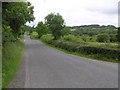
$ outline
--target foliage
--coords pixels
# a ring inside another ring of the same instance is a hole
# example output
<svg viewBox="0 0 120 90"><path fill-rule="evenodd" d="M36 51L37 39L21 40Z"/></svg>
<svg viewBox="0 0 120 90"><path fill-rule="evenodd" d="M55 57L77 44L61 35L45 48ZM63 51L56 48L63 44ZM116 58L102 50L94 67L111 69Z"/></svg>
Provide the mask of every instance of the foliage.
<svg viewBox="0 0 120 90"><path fill-rule="evenodd" d="M12 34L12 30L9 26L3 25L2 30L2 44L6 43L7 42L14 42L15 40L14 36Z"/></svg>
<svg viewBox="0 0 120 90"><path fill-rule="evenodd" d="M117 35L113 34L111 34L110 37L110 42L117 42Z"/></svg>
<svg viewBox="0 0 120 90"><path fill-rule="evenodd" d="M52 34L45 34L47 35L43 35L40 39L44 42L48 43L49 42L54 38Z"/></svg>
<svg viewBox="0 0 120 90"><path fill-rule="evenodd" d="M39 22L36 28L36 30L39 36L39 39L42 35L50 33L50 31L46 25L44 24L42 23L44 22Z"/></svg>
<svg viewBox="0 0 120 90"><path fill-rule="evenodd" d="M31 33L30 36L31 39L38 39L39 37L38 33L35 31Z"/></svg>
<svg viewBox="0 0 120 90"><path fill-rule="evenodd" d="M62 31L61 30L62 36L70 34L70 28L66 27L64 27Z"/></svg>
<svg viewBox="0 0 120 90"><path fill-rule="evenodd" d="M69 28L74 31L71 31L71 35L72 34L76 36L80 36L85 35L86 36L87 35L91 37L91 36L95 36L99 34L104 34L105 33L109 35L112 34L116 35L118 30L117 29L115 26L110 25L106 26L94 25L85 25L81 26L77 26L69 27Z"/></svg>
<svg viewBox="0 0 120 90"><path fill-rule="evenodd" d="M65 35L63 38L64 40L74 42L82 42L82 39L79 37L77 37L73 35L68 34L70 35Z"/></svg>
<svg viewBox="0 0 120 90"><path fill-rule="evenodd" d="M77 43L70 42L66 42L62 40L53 40L48 43L51 44L55 46L56 47L57 47L67 50L71 52L75 52L82 53L90 55L95 55L93 54L98 55L99 55L106 58L111 59L118 60L118 58L120 58L119 54L120 56L120 50L111 49L98 47L90 46L85 46L84 44L84 46Z"/></svg>
<svg viewBox="0 0 120 90"><path fill-rule="evenodd" d="M4 44L4 47L2 49L2 86L3 88L7 87L7 86L13 78L15 75L19 67L21 62L21 58L23 51L24 46L22 42L18 41L17 41L13 43L9 42L8 44L8 42Z"/></svg>
<svg viewBox="0 0 120 90"><path fill-rule="evenodd" d="M3 24L4 24L11 27L12 31L13 34L15 38L19 37L20 29L20 27L26 23L27 22L33 21L34 20L33 11L34 7L30 5L32 4L29 2L3 2L2 5L2 9L3 15L2 13L2 18L3 22L2 20Z"/></svg>
<svg viewBox="0 0 120 90"><path fill-rule="evenodd" d="M2 75L3 79L2 77L3 82L2 80L3 88L4 88L8 85L15 75L20 65L21 58L23 51L22 53L24 46L23 48L23 43L19 41L20 39L18 40L23 33L24 35L25 29L26 31L24 24L27 22L33 21L34 19L33 12L33 8L35 7L31 6L30 2L2 2L2 45L3 43L2 48Z"/></svg>
<svg viewBox="0 0 120 90"><path fill-rule="evenodd" d="M99 34L97 37L97 41L100 42L109 42L109 38L110 38L108 34Z"/></svg>
<svg viewBox="0 0 120 90"><path fill-rule="evenodd" d="M64 22L63 18L59 13L55 14L53 13L48 14L45 18L45 23L51 30L55 40L60 38L62 35L62 31L65 26L64 27Z"/></svg>

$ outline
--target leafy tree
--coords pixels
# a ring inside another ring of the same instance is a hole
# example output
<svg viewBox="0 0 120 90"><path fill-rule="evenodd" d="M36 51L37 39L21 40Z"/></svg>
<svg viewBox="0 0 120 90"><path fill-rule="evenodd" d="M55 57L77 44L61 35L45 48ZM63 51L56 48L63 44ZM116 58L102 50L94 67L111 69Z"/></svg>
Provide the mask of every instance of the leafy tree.
<svg viewBox="0 0 120 90"><path fill-rule="evenodd" d="M10 28L10 26L3 25L2 28L2 44L5 45L3 44L7 42L11 42L15 41L15 39L11 31L13 30Z"/></svg>
<svg viewBox="0 0 120 90"><path fill-rule="evenodd" d="M39 39L42 35L50 33L50 31L46 25L44 24L42 23L44 22L39 22L36 28L38 35L39 33Z"/></svg>
<svg viewBox="0 0 120 90"><path fill-rule="evenodd" d="M51 30L55 40L60 38L62 35L62 31L64 27L64 22L63 18L59 13L55 14L56 13L52 13L48 14L45 18L45 23Z"/></svg>
<svg viewBox="0 0 120 90"><path fill-rule="evenodd" d="M30 26L25 25L21 27L22 31L22 33L27 32L29 34L31 34L34 30L35 32L35 28Z"/></svg>
<svg viewBox="0 0 120 90"><path fill-rule="evenodd" d="M32 4L29 2L3 2L2 5L3 10L2 8L3 15L2 13L3 20L3 24L10 26L12 30L12 32L15 38L17 38L19 35L20 31L20 27L26 23L27 22L33 21L34 20L33 11L34 7L30 5Z"/></svg>
<svg viewBox="0 0 120 90"><path fill-rule="evenodd" d="M99 34L97 37L97 41L100 42L109 42L109 40L110 38L108 34Z"/></svg>
<svg viewBox="0 0 120 90"><path fill-rule="evenodd" d="M62 35L62 36L70 34L70 32L71 32L69 28L64 26L63 30L61 31Z"/></svg>

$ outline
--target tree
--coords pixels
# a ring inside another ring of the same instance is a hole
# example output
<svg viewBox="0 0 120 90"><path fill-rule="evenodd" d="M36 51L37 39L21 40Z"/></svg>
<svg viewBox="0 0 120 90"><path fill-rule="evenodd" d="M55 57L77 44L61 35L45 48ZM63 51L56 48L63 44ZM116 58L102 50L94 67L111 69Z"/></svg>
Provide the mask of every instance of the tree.
<svg viewBox="0 0 120 90"><path fill-rule="evenodd" d="M14 42L15 40L15 39L11 31L13 30L9 27L11 26L2 25L2 43L4 46L4 43L9 42Z"/></svg>
<svg viewBox="0 0 120 90"><path fill-rule="evenodd" d="M3 20L3 24L4 24L11 27L12 31L13 34L15 38L19 37L20 29L20 27L26 23L27 22L33 21L34 19L33 13L34 11L33 12L34 7L30 5L32 4L29 2L3 2L2 5L3 10L2 8L3 15L2 13Z"/></svg>
<svg viewBox="0 0 120 90"><path fill-rule="evenodd" d="M61 31L62 35L62 36L70 34L71 30L70 32L70 28L64 26L63 30Z"/></svg>
<svg viewBox="0 0 120 90"><path fill-rule="evenodd" d="M64 26L64 21L62 16L58 13L57 14L53 13L48 14L45 18L45 23L51 30L55 40L60 38L62 35L62 31L65 25Z"/></svg>
<svg viewBox="0 0 120 90"><path fill-rule="evenodd" d="M42 23L44 22L39 22L36 28L37 32L39 36L39 39L42 35L47 34L51 31L49 31L47 26L44 24Z"/></svg>
<svg viewBox="0 0 120 90"><path fill-rule="evenodd" d="M99 34L97 37L97 41L100 42L109 42L109 40L110 38L108 34Z"/></svg>

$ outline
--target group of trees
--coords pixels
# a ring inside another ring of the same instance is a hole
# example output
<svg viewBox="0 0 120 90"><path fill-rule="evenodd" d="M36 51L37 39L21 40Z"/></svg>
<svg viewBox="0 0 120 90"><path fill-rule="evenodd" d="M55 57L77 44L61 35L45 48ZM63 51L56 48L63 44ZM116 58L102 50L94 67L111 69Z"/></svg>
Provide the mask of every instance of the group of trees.
<svg viewBox="0 0 120 90"><path fill-rule="evenodd" d="M118 31L116 27L112 25L105 26L95 25L85 25L81 26L77 26L69 27L70 28L74 31L71 31L71 34L77 36L88 36L93 38L96 37L98 42L117 42L117 39Z"/></svg>
<svg viewBox="0 0 120 90"><path fill-rule="evenodd" d="M56 40L60 38L62 36L69 33L70 29L65 26L64 20L62 16L58 13L57 14L53 13L48 14L45 18L45 23L41 22L39 22L36 28L37 33L38 31L39 37L39 38L43 35L45 34L52 33L53 37L54 35L54 40Z"/></svg>
<svg viewBox="0 0 120 90"><path fill-rule="evenodd" d="M21 34L23 34L25 30L25 26L24 26L26 22L29 22L34 20L35 19L33 15L34 10L33 12L34 7L30 5L32 4L29 2L3 2L2 5L2 26L3 24L2 30L3 44L6 42L11 42L17 40Z"/></svg>

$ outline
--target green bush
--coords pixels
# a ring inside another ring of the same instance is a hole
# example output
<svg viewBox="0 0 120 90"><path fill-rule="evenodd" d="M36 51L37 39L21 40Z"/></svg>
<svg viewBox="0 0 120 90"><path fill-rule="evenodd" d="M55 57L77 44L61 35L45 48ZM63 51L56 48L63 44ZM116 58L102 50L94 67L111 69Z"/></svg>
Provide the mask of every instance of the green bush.
<svg viewBox="0 0 120 90"><path fill-rule="evenodd" d="M12 33L12 28L11 30L10 26L3 25L2 30L2 42L3 44L7 42L14 42L16 40Z"/></svg>
<svg viewBox="0 0 120 90"><path fill-rule="evenodd" d="M73 35L66 35L62 38L67 41L78 42L82 42L81 38Z"/></svg>
<svg viewBox="0 0 120 90"><path fill-rule="evenodd" d="M117 35L111 34L110 37L110 42L117 42Z"/></svg>
<svg viewBox="0 0 120 90"><path fill-rule="evenodd" d="M96 42L97 38L95 37L90 37L89 41L92 42Z"/></svg>
<svg viewBox="0 0 120 90"><path fill-rule="evenodd" d="M33 31L30 35L30 38L33 39L39 38L39 37L38 33L34 31L34 33Z"/></svg>
<svg viewBox="0 0 120 90"><path fill-rule="evenodd" d="M119 57L120 53L120 50L111 49L103 48L99 47L87 46L84 45L84 46L77 43L67 42L66 42L62 40L55 40L57 41L53 40L48 43L51 44L55 46L69 51L74 52L82 53L91 55L96 54L97 56L97 54L102 56L103 57L108 58L109 60L109 58L113 59L118 60L118 59L120 56Z"/></svg>
<svg viewBox="0 0 120 90"><path fill-rule="evenodd" d="M54 39L54 38L52 34L47 34L40 37L42 38L40 38L42 41L47 43Z"/></svg>
<svg viewBox="0 0 120 90"><path fill-rule="evenodd" d="M97 41L100 42L109 42L110 38L108 34L99 34L97 37Z"/></svg>

